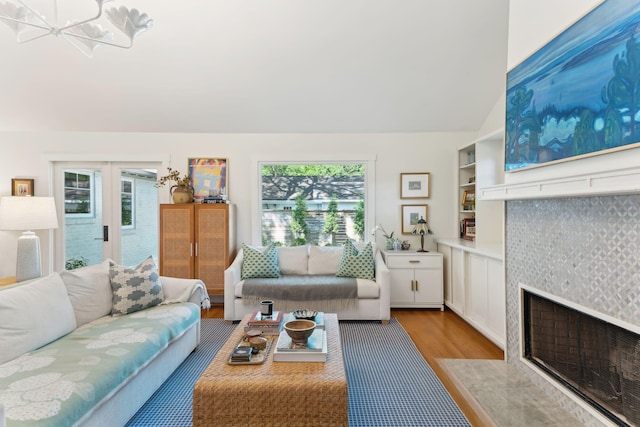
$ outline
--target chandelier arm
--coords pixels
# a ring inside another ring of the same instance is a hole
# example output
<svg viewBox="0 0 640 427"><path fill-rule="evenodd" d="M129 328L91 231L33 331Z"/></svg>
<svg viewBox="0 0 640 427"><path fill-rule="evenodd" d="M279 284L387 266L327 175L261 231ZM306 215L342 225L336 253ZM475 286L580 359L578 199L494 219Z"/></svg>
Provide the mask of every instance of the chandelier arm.
<svg viewBox="0 0 640 427"><path fill-rule="evenodd" d="M132 39L131 42L128 46L102 40L78 34L67 32L69 31L64 31L60 33L68 42L70 42L74 47L78 47L68 39L67 36L75 38L80 39L88 40L93 42L111 46L126 49L130 49L133 45Z"/></svg>
<svg viewBox="0 0 640 427"><path fill-rule="evenodd" d="M45 20L46 26L17 19L6 16L0 16L0 20L1 19L18 23L24 25L41 29L46 30L51 32L51 31L55 28L51 27ZM48 32L47 35L49 34Z"/></svg>
<svg viewBox="0 0 640 427"><path fill-rule="evenodd" d="M88 23L97 20L102 16L103 10L103 4L104 3L100 2L98 10L98 14L94 17L83 20L84 21L70 23L70 24L60 28L57 30L61 33L68 29Z"/></svg>
<svg viewBox="0 0 640 427"><path fill-rule="evenodd" d="M55 30L55 26L46 21L47 20L36 11L34 10L27 4L22 0L17 0L24 8L28 10L31 14L45 25L45 27L40 27L38 28L42 28L50 30ZM38 27L36 24L28 23L27 22L17 21L28 25Z"/></svg>
<svg viewBox="0 0 640 427"><path fill-rule="evenodd" d="M19 36L16 40L18 44L22 44L26 43L42 38L49 36L52 33L50 32L42 34L26 39L20 39L20 37Z"/></svg>

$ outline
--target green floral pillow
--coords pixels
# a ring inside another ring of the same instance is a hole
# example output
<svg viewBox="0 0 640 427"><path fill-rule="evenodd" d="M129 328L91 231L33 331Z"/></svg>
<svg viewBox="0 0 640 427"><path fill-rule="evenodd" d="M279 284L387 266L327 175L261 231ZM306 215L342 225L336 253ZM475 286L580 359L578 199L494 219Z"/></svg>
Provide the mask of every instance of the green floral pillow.
<svg viewBox="0 0 640 427"><path fill-rule="evenodd" d="M339 268L335 276L342 277L348 277L374 280L374 260L371 242L367 243L361 250L357 249L350 240L347 240L344 246L343 253Z"/></svg>
<svg viewBox="0 0 640 427"><path fill-rule="evenodd" d="M241 279L256 278L276 278L280 277L280 271L278 263L278 253L277 248L273 243L262 249L252 247L243 243L243 252L244 256L242 265L241 274Z"/></svg>

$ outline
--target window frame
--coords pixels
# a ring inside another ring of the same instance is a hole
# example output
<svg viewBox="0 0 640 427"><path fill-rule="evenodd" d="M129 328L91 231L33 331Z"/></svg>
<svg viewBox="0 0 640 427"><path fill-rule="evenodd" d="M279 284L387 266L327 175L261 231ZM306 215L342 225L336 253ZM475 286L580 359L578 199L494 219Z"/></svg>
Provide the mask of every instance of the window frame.
<svg viewBox="0 0 640 427"><path fill-rule="evenodd" d="M370 230L375 223L375 166L376 160L375 155L335 156L316 156L284 158L281 156L270 158L266 156L252 160L253 166L251 170L254 184L251 191L252 211L251 244L256 245L262 245L262 208L263 204L262 195L262 177L261 173L263 165L272 164L295 164L299 165L304 164L363 164L365 167L364 186L365 200L365 232L363 238L364 242L374 241L366 230Z"/></svg>
<svg viewBox="0 0 640 427"><path fill-rule="evenodd" d="M95 217L95 173L92 171L77 169L64 169L64 173L73 173L77 175L89 176L89 200L88 198L89 206L89 212L85 213L66 212L67 199L66 196L66 189L86 190L78 187L66 187L66 176L63 178L65 182L64 189L64 204L63 209L65 217L74 218L91 218Z"/></svg>

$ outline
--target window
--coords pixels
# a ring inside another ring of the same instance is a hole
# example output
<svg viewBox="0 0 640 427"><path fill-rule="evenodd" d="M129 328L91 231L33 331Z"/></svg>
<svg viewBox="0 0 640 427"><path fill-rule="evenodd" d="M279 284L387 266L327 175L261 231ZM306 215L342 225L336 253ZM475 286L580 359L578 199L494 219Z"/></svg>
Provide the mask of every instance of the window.
<svg viewBox="0 0 640 427"><path fill-rule="evenodd" d="M89 217L94 215L93 202L93 173L88 171L81 171L65 170L64 174L65 178L64 190L65 196L65 214L80 217Z"/></svg>
<svg viewBox="0 0 640 427"><path fill-rule="evenodd" d="M122 228L134 228L134 179L121 177L121 224Z"/></svg>
<svg viewBox="0 0 640 427"><path fill-rule="evenodd" d="M285 246L313 243L319 245L340 245L347 239L362 241L366 240L365 231L366 210L365 205L367 164L362 162L285 163L262 162L259 166L261 187L260 212L260 226L263 245L270 242Z"/></svg>

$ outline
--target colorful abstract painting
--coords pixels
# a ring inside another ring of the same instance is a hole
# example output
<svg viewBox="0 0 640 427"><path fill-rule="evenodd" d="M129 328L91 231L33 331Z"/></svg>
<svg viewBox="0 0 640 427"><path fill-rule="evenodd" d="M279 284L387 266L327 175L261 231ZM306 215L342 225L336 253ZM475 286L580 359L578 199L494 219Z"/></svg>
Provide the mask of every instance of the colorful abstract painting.
<svg viewBox="0 0 640 427"><path fill-rule="evenodd" d="M227 189L227 159L213 158L188 158L188 164L189 174L191 178L191 182L194 189L194 198L202 198L212 196L228 196Z"/></svg>
<svg viewBox="0 0 640 427"><path fill-rule="evenodd" d="M627 0L606 0L507 74L505 171L513 171L637 146L640 139L640 2Z"/></svg>

